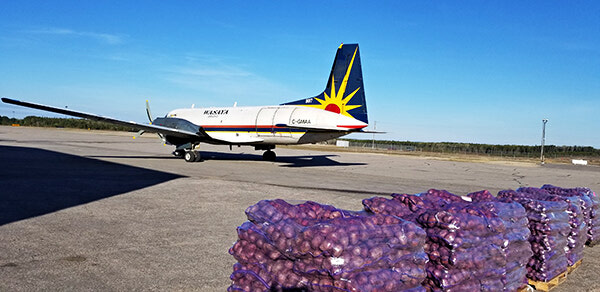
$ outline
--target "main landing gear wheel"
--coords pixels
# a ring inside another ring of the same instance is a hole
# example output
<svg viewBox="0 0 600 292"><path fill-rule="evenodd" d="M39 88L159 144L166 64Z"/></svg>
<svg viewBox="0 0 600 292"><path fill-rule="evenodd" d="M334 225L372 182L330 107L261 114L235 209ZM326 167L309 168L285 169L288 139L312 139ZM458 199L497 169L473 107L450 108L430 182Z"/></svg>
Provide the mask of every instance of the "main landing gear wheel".
<svg viewBox="0 0 600 292"><path fill-rule="evenodd" d="M196 158L194 151L188 151L184 154L184 158L186 162L195 162Z"/></svg>
<svg viewBox="0 0 600 292"><path fill-rule="evenodd" d="M269 150L265 152L264 152L263 156L263 160L268 161L275 161L276 159L276 153L270 150Z"/></svg>
<svg viewBox="0 0 600 292"><path fill-rule="evenodd" d="M188 162L197 162L201 161L201 156L199 152L195 151L186 151L184 157L185 161Z"/></svg>

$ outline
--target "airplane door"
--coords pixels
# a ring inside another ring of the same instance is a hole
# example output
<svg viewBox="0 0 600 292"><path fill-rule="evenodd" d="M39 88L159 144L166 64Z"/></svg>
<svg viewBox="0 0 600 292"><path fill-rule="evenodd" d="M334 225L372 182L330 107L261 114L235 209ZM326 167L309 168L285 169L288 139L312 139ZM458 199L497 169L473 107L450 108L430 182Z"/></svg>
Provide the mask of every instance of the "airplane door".
<svg viewBox="0 0 600 292"><path fill-rule="evenodd" d="M273 119L273 123L274 125L281 124L289 124L289 122L291 115L296 108L283 107L279 107L277 111L276 111ZM284 129L286 128L277 128L275 134L279 137L292 137L292 134L290 128Z"/></svg>
<svg viewBox="0 0 600 292"><path fill-rule="evenodd" d="M275 127L276 124L287 124L289 121L289 119L292 109L287 108L275 107L265 107L260 109L257 115L256 122L256 131L258 136L267 137L291 137L292 135L289 129L282 131L284 129Z"/></svg>
<svg viewBox="0 0 600 292"><path fill-rule="evenodd" d="M256 131L258 136L264 136L275 137L274 128L274 117L277 111L277 107L265 107L260 109L257 115L256 120Z"/></svg>

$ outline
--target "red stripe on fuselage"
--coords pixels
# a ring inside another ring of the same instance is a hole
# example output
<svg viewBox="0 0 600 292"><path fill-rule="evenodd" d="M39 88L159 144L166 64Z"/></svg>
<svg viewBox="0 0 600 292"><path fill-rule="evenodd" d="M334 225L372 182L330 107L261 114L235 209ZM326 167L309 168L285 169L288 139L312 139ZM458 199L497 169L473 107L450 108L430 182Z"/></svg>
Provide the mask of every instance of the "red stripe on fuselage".
<svg viewBox="0 0 600 292"><path fill-rule="evenodd" d="M337 125L337 127L343 128L356 129L360 129L365 127L368 125Z"/></svg>
<svg viewBox="0 0 600 292"><path fill-rule="evenodd" d="M202 125L202 127L211 128L284 128L273 125Z"/></svg>

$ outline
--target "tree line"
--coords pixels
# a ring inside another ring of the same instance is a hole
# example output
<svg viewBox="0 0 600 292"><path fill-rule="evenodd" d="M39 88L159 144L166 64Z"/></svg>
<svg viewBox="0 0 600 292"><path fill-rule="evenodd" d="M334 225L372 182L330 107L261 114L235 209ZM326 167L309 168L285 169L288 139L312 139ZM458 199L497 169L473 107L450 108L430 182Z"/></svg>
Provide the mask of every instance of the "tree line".
<svg viewBox="0 0 600 292"><path fill-rule="evenodd" d="M448 142L417 142L405 141L375 140L376 148L383 148L393 150L416 151L450 153L479 154L484 154L496 156L533 157L540 155L541 149L541 145L530 146L522 145L505 145L483 144ZM546 157L569 157L573 156L594 157L600 157L600 150L590 146L568 146L544 145L544 152ZM373 140L367 140L343 139L350 141L350 146L371 147Z"/></svg>
<svg viewBox="0 0 600 292"><path fill-rule="evenodd" d="M102 130L123 131L134 132L138 130L129 127L112 124L104 122L84 119L70 118L54 118L46 117L28 116L22 119L12 118L5 116L0 116L0 125L10 125L17 124L21 126L42 127L71 128L85 129Z"/></svg>

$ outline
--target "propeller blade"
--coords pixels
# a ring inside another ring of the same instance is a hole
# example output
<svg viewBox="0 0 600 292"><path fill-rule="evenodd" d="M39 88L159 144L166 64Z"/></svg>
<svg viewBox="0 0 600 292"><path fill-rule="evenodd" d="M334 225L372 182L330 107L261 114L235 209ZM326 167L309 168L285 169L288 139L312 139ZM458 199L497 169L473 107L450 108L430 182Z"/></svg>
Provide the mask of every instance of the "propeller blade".
<svg viewBox="0 0 600 292"><path fill-rule="evenodd" d="M151 125L153 122L153 120L148 100L146 100L146 112ZM166 145L167 142L165 136L159 133L157 133L157 134ZM142 131L139 132L139 136L140 135L144 132Z"/></svg>
<svg viewBox="0 0 600 292"><path fill-rule="evenodd" d="M137 132L133 137L133 139L135 139L139 137L144 133L145 133L145 130L141 130Z"/></svg>
<svg viewBox="0 0 600 292"><path fill-rule="evenodd" d="M165 144L167 144L167 140L166 140L165 136L159 133L157 133L157 134L163 142Z"/></svg>
<svg viewBox="0 0 600 292"><path fill-rule="evenodd" d="M147 99L146 102L146 112L149 120L152 125L153 120L149 105L149 101Z"/></svg>

